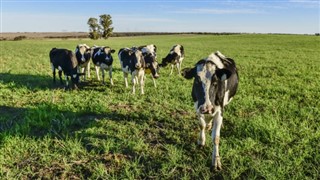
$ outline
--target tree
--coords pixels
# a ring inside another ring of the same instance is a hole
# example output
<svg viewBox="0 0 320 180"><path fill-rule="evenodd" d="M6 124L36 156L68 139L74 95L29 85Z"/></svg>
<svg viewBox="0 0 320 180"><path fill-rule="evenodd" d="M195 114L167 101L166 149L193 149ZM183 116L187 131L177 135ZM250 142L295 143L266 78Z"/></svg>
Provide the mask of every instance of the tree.
<svg viewBox="0 0 320 180"><path fill-rule="evenodd" d="M106 39L112 35L113 31L114 28L111 26L112 24L111 16L108 14L104 14L99 16L100 18L99 22L101 26L101 38L102 36L105 40Z"/></svg>
<svg viewBox="0 0 320 180"><path fill-rule="evenodd" d="M97 18L91 18L93 17L89 18L88 22L87 23L89 26L89 36L91 39L95 39L95 40L99 38L100 38L100 31L101 27L99 26Z"/></svg>

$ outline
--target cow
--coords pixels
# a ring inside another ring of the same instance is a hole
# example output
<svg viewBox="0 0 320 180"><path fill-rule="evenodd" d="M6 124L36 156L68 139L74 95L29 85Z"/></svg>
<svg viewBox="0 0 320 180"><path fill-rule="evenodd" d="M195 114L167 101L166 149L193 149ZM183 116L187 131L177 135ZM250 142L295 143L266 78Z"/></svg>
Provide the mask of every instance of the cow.
<svg viewBox="0 0 320 180"><path fill-rule="evenodd" d="M112 71L113 59L112 54L113 52L114 54L115 50L108 46L94 46L91 51L92 51L91 57L93 62L95 66L96 74L98 80L100 81L99 72L99 67L100 67L102 74L103 85L104 83L105 85L105 74L104 70L109 70L109 72L110 84L113 85L112 75Z"/></svg>
<svg viewBox="0 0 320 180"><path fill-rule="evenodd" d="M146 66L144 58L142 51L137 48L133 47L134 48L121 48L118 53L118 55L123 73L124 75L125 85L127 89L128 85L127 79L129 73L130 75L131 73L131 77L133 85L132 89L132 93L135 94L135 85L140 82L141 94L144 94L144 82L145 68Z"/></svg>
<svg viewBox="0 0 320 180"><path fill-rule="evenodd" d="M90 78L90 63L91 53L91 49L88 45L84 44L79 44L76 46L75 53L78 63L79 71L82 73L86 73L88 78ZM84 80L86 80L86 75L84 75Z"/></svg>
<svg viewBox="0 0 320 180"><path fill-rule="evenodd" d="M72 85L73 83L73 88L77 89L78 87L77 86L79 82L79 76L84 74L78 72L78 62L75 55L72 51L66 49L62 49L52 48L52 49L49 54L51 64L53 73L53 81L55 84L56 80L56 74L55 70L58 69L59 73L60 83L63 84L62 79L62 72L64 73L66 80L66 88L70 87L69 86L69 76L71 77Z"/></svg>
<svg viewBox="0 0 320 180"><path fill-rule="evenodd" d="M212 163L211 168L215 170L221 170L221 165L219 153L220 129L222 124L224 107L230 102L236 93L239 79L236 65L233 59L225 57L223 54L218 51L211 54L208 57L197 62L193 68L187 68L183 69L182 74L186 79L190 79L194 78L192 89L192 98L194 102L194 105L199 122L200 131L198 145L203 146L205 145L205 128L211 129L213 120L213 126L211 135L214 143L212 157Z"/></svg>
<svg viewBox="0 0 320 180"><path fill-rule="evenodd" d="M151 74L154 86L155 87L156 87L156 83L155 79L159 78L159 72L158 74L159 69L159 65L156 59L157 55L156 54L157 47L153 44L148 45L140 46L138 48L142 53L143 54L146 66L145 69L145 74Z"/></svg>
<svg viewBox="0 0 320 180"><path fill-rule="evenodd" d="M162 59L162 63L158 66L162 67L166 67L169 64L171 64L171 70L170 75L172 75L175 64L178 70L178 74L182 73L181 72L181 65L185 55L184 51L184 47L181 45L178 44L173 46L166 57Z"/></svg>

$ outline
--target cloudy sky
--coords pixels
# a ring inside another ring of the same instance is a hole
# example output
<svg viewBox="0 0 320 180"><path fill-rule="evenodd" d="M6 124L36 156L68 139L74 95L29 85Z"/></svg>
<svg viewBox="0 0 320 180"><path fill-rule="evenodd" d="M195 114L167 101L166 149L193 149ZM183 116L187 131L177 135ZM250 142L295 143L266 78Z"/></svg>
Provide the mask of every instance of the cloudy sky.
<svg viewBox="0 0 320 180"><path fill-rule="evenodd" d="M236 32L259 33L283 33L306 34L320 33L320 0L210 0L106 0L39 0L1 0L1 32L88 32L87 20L91 17L97 17L102 14L111 14L115 32Z"/></svg>

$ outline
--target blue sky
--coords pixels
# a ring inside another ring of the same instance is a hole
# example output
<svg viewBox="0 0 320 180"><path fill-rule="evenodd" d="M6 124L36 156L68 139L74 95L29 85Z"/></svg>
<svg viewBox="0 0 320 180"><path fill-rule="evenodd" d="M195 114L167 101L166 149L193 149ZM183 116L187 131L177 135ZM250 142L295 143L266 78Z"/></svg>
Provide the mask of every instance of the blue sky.
<svg viewBox="0 0 320 180"><path fill-rule="evenodd" d="M112 16L114 31L117 32L236 32L259 33L283 33L306 34L320 33L320 0L266 0L262 1L258 0L184 0L94 0L79 0L75 1L71 0L1 0L1 32L88 32L87 20L91 17L97 17L102 14L109 14Z"/></svg>

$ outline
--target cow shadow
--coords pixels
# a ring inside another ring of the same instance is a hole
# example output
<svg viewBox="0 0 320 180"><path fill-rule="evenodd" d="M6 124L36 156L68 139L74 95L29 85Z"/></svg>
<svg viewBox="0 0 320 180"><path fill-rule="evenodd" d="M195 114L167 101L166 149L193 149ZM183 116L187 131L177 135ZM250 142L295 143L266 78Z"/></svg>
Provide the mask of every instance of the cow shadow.
<svg viewBox="0 0 320 180"><path fill-rule="evenodd" d="M0 83L1 83L5 84L11 88L26 88L30 90L40 90L57 89L72 90L69 88L66 89L65 84L61 84L58 76L57 79L55 83L54 84L52 76L37 75L25 74L0 73ZM102 81L99 81L95 79L90 79L85 81L81 80L78 86L80 88L77 90L86 90L88 89L100 91L105 91L106 86L107 87L111 87L110 83L109 82L108 76L107 76L105 85L102 84ZM65 83L64 77L63 79L63 83Z"/></svg>
<svg viewBox="0 0 320 180"><path fill-rule="evenodd" d="M143 113L139 113L135 112L135 116L130 115L130 113L123 111L110 110L107 112L102 113L90 112L74 112L66 110L61 110L57 105L50 103L43 103L31 108L13 107L4 105L0 106L0 146L2 143L6 136L20 136L31 137L36 139L51 138L64 140L70 138L79 138L83 146L89 151L94 151L100 153L102 152L100 147L93 146L91 139L100 139L101 141L105 140L119 142L124 141L117 136L100 134L98 132L92 133L87 129L94 128L92 129L104 127L113 134L116 134L117 128L110 127L110 123L116 127L121 124L122 125L131 122L138 124L145 124L148 120L148 116Z"/></svg>
<svg viewBox="0 0 320 180"><path fill-rule="evenodd" d="M52 89L63 88L63 85L60 85L60 81L55 84L53 82L53 78L49 76L42 75L22 74L2 73L0 73L0 82L6 84L11 87L14 88L26 88L32 90L41 90Z"/></svg>

